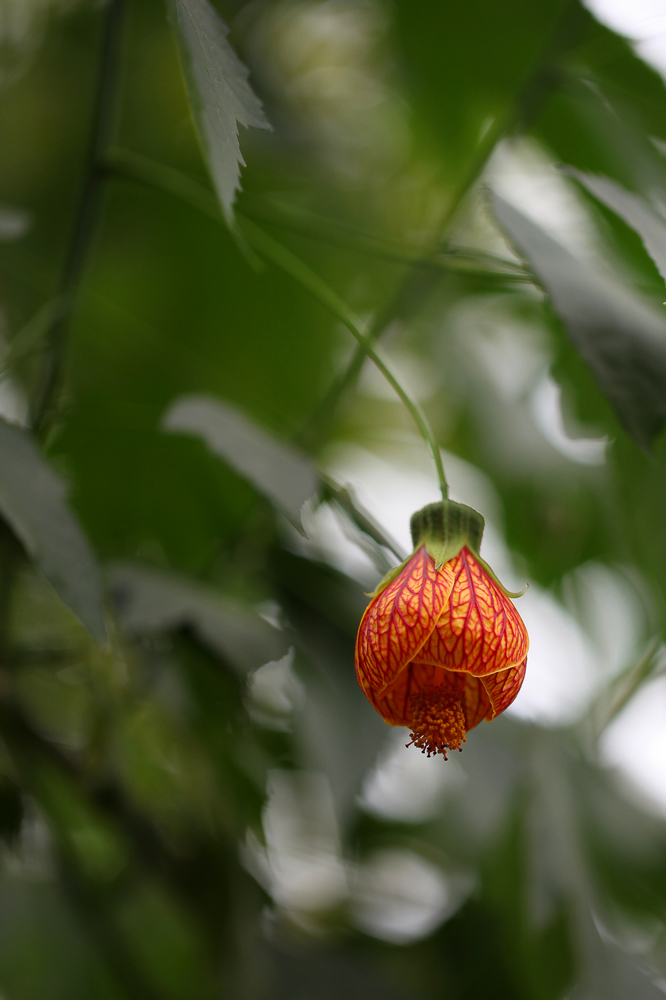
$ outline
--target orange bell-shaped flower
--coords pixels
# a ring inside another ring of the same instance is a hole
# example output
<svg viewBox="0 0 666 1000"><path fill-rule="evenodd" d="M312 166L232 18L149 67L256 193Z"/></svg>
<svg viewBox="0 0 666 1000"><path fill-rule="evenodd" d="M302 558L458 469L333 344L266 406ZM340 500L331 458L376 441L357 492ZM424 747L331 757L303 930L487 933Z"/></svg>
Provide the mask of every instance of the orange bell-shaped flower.
<svg viewBox="0 0 666 1000"><path fill-rule="evenodd" d="M388 724L411 727L411 742L428 755L461 749L467 733L485 719L489 722L513 702L524 679L529 641L527 631L509 596L478 554L485 521L474 509L447 500L424 508L412 517L413 555L381 582L360 623L356 646L357 679L367 698Z"/></svg>

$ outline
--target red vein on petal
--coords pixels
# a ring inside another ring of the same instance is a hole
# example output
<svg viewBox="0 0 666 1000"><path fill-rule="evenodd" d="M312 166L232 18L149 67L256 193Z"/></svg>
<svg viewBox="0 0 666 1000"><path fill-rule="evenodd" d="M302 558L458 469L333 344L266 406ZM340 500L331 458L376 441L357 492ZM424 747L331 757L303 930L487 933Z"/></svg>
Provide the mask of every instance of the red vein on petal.
<svg viewBox="0 0 666 1000"><path fill-rule="evenodd" d="M363 675L368 685L378 691L391 682L396 676L417 653L432 631L444 607L448 589L452 584L451 572L439 572L423 546L412 557L400 575L375 597L366 610L359 629L356 648L357 675Z"/></svg>
<svg viewBox="0 0 666 1000"><path fill-rule="evenodd" d="M445 610L439 618L435 628L420 651L420 658L452 670L462 670L480 677L519 664L527 656L528 642L526 629L514 606L465 548L455 560L454 581Z"/></svg>

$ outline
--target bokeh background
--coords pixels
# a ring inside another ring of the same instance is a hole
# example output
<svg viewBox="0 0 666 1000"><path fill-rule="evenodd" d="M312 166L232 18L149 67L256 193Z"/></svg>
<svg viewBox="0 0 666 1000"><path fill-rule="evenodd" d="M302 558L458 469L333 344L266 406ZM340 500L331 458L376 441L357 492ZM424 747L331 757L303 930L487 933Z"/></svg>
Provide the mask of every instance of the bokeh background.
<svg viewBox="0 0 666 1000"><path fill-rule="evenodd" d="M213 1000L373 1000L656 1000L666 992L666 482L666 87L666 4L658 0L269 0L215 2L273 130L239 129L245 166L233 233L218 209L191 111L173 26L162 0L0 0L0 560L0 997L4 1000ZM532 638L526 683L505 716L474 731L455 760L426 759L376 715L355 683L352 648L369 590L410 550L409 516L438 495L432 460L408 413L332 311L322 288L332 289L357 316L404 387L424 409L442 449L453 498L478 508L487 520L482 554L510 589L530 588L517 604ZM105 42L115 30L105 148L88 151L101 115L96 96ZM87 231L79 212L92 178L97 196ZM38 403L53 358L58 374L44 413ZM294 279L294 258L322 283Z"/></svg>

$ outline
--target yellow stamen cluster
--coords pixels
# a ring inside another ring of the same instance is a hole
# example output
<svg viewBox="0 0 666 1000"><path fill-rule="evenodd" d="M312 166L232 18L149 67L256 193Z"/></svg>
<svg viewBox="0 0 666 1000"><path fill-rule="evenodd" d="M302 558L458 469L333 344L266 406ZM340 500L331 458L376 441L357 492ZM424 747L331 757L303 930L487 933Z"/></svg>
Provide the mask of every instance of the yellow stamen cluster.
<svg viewBox="0 0 666 1000"><path fill-rule="evenodd" d="M414 745L429 757L440 752L447 760L447 750L462 750L461 743L466 741L465 718L461 696L446 690L442 687L431 686L423 689L411 697L409 704L410 709L411 741L406 746Z"/></svg>

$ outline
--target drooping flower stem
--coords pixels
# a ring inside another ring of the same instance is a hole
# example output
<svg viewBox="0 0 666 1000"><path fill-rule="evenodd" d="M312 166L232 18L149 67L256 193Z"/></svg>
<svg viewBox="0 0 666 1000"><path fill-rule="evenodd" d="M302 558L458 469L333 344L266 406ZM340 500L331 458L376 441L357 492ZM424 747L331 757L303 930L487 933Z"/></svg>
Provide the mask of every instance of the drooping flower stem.
<svg viewBox="0 0 666 1000"><path fill-rule="evenodd" d="M247 238L256 251L273 262L313 295L337 317L352 334L364 351L394 390L412 417L423 439L430 449L434 462L443 499L448 498L448 488L439 447L425 415L417 403L410 398L373 346L372 339L361 330L361 323L342 299L303 262L275 239L250 220L243 218L242 227Z"/></svg>
<svg viewBox="0 0 666 1000"><path fill-rule="evenodd" d="M448 488L440 452L426 416L418 405L408 395L375 349L372 337L362 331L362 322L355 316L350 308L322 279L294 254L255 223L240 213L236 212L238 235L243 237L256 252L279 267L314 296L335 316L342 322L355 338L363 354L371 360L392 387L412 417L423 439L431 451L443 500L448 498ZM107 157L107 169L120 176L124 175L163 190L182 199L203 213L221 222L220 210L214 195L199 184L174 169L139 155L120 150L112 150ZM341 378L346 382L348 376L346 372Z"/></svg>

